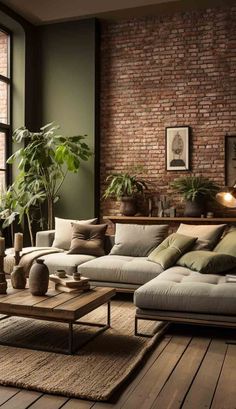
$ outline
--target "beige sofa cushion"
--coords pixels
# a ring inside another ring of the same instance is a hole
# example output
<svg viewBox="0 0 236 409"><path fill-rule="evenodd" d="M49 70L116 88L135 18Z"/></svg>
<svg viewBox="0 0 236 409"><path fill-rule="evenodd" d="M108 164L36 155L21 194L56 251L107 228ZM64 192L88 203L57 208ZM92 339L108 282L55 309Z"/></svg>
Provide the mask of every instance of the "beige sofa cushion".
<svg viewBox="0 0 236 409"><path fill-rule="evenodd" d="M163 271L162 267L158 264L149 262L146 257L135 257L112 255L107 255L88 262L78 267L78 271L84 276L88 277L94 281L102 281L118 283L124 283L137 284L141 285L145 283L155 277Z"/></svg>
<svg viewBox="0 0 236 409"><path fill-rule="evenodd" d="M142 309L148 309L172 311L187 312L194 312L210 314L221 314L232 315L236 314L236 283L226 283L225 276L208 274L202 274L198 272L194 272L187 268L181 267L172 267L138 289L135 293L134 298L134 302L136 306Z"/></svg>
<svg viewBox="0 0 236 409"><path fill-rule="evenodd" d="M151 251L161 243L168 233L168 225L145 225L125 224L121 224L117 223L116 226L115 239L115 243L110 253L112 255L119 255L135 257L147 257Z"/></svg>
<svg viewBox="0 0 236 409"><path fill-rule="evenodd" d="M94 224L98 223L96 218L87 220L80 220L66 219L55 217L55 233L54 240L52 244L52 247L61 248L59 249L69 250L71 242L72 234L72 223L89 224Z"/></svg>
<svg viewBox="0 0 236 409"><path fill-rule="evenodd" d="M41 257L44 261L48 268L50 274L54 274L57 269L61 269L65 270L68 274L72 274L77 270L77 266L95 258L94 256L78 254L73 255L69 255L66 253L54 253L52 254L46 255L42 257Z"/></svg>
<svg viewBox="0 0 236 409"><path fill-rule="evenodd" d="M177 231L177 233L193 237L197 237L198 239L196 243L193 248L193 250L210 250L214 247L221 237L226 226L225 224L219 225L210 225L212 224L207 225L203 224L204 225L197 225L185 224L181 223Z"/></svg>

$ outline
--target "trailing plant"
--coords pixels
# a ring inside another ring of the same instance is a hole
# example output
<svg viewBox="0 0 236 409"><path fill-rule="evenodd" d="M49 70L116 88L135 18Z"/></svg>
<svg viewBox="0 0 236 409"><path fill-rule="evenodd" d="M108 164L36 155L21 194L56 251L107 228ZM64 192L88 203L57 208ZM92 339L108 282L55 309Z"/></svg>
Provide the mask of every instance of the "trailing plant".
<svg viewBox="0 0 236 409"><path fill-rule="evenodd" d="M107 187L103 196L105 198L112 197L112 196L118 199L123 196L127 196L131 197L137 194L142 194L149 188L144 180L139 178L136 174L131 174L127 172L125 173L116 173L112 174L107 177L106 182L110 182Z"/></svg>
<svg viewBox="0 0 236 409"><path fill-rule="evenodd" d="M18 163L19 173L13 185L13 189L17 192L20 208L19 212L21 217L25 214L30 224L34 218L33 213L37 208L40 212L40 220L42 225L44 221L42 207L45 202L47 209L45 217L48 229L53 229L54 213L54 205L59 199L59 191L63 183L68 172L77 173L80 167L81 161L87 161L92 154L90 148L84 141L86 135L68 136L63 136L58 133L59 126L50 123L41 128L39 132L31 132L27 128L23 127L16 129L13 134L13 140L16 144L20 144L24 143L24 147L20 147L6 162L10 164Z"/></svg>
<svg viewBox="0 0 236 409"><path fill-rule="evenodd" d="M172 188L179 192L186 201L193 201L204 198L207 199L215 196L219 189L218 185L209 179L202 176L186 176L175 180L170 184Z"/></svg>

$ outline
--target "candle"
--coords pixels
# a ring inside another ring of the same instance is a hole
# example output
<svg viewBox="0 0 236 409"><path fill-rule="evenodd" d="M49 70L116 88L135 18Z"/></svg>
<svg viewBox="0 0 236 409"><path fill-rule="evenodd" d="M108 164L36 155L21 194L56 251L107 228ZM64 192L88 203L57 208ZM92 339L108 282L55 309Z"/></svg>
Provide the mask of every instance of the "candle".
<svg viewBox="0 0 236 409"><path fill-rule="evenodd" d="M4 237L0 237L0 255L3 256L5 252L5 239Z"/></svg>
<svg viewBox="0 0 236 409"><path fill-rule="evenodd" d="M15 251L21 251L23 247L23 234L21 233L15 233L14 240L14 247Z"/></svg>

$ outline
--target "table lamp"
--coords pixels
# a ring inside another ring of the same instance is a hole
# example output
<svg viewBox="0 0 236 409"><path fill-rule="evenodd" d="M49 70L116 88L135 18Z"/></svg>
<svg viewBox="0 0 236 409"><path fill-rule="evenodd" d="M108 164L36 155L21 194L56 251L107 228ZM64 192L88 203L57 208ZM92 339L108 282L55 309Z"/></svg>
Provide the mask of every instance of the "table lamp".
<svg viewBox="0 0 236 409"><path fill-rule="evenodd" d="M236 180L234 184L232 187L227 188L223 191L221 191L216 194L216 200L222 205L229 208L236 208Z"/></svg>

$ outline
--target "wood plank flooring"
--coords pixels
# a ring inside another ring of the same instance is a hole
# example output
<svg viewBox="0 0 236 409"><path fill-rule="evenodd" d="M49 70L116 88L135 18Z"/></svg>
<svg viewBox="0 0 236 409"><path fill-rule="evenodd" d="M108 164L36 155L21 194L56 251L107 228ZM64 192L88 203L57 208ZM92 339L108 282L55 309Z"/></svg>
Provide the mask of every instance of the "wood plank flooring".
<svg viewBox="0 0 236 409"><path fill-rule="evenodd" d="M236 409L236 344L231 343L236 340L236 335L233 331L219 328L214 329L199 327L175 325L171 327L168 332L155 348L141 368L133 375L131 380L122 387L108 403L98 402L92 402L76 399L71 399L61 396L50 395L32 391L22 390L15 388L0 386L0 409L60 409L176 409Z"/></svg>

